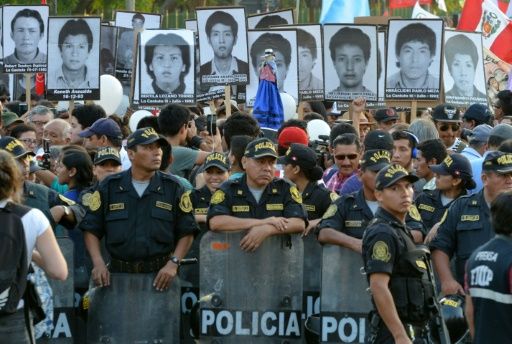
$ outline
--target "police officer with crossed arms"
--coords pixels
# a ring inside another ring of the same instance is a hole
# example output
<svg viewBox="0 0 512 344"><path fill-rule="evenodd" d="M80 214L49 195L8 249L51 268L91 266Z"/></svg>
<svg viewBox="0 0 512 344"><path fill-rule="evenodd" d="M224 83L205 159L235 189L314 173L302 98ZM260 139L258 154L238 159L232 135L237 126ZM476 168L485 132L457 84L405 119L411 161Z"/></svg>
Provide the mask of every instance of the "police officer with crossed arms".
<svg viewBox="0 0 512 344"><path fill-rule="evenodd" d="M108 286L110 282L110 273L156 273L153 285L159 292L167 289L176 275L181 260L187 253L193 240L193 236L198 227L193 215L189 192L185 192L179 181L174 177L158 171L162 160L162 148L168 145L167 141L152 128L142 128L129 135L127 142L127 151L132 165L130 169L108 177L100 183L96 191L90 195L84 204L87 208L87 214L79 226L84 232L85 243L93 261L92 277L97 286ZM112 258L107 268L100 252L100 239L105 237L106 249Z"/></svg>
<svg viewBox="0 0 512 344"><path fill-rule="evenodd" d="M434 288L428 277L428 263L426 255L421 251L417 250L410 232L405 223L406 216L412 203L413 191L412 184L419 179L415 176L410 174L401 165L391 165L384 168L377 174L376 179L375 195L379 203L379 207L375 215L375 219L369 224L363 236L363 246L362 251L365 269L369 282L373 303L375 307L371 317L371 334L368 343L412 343L413 336L425 338L424 330L433 313L430 307L435 301ZM409 329L413 326L418 330L414 333Z"/></svg>
<svg viewBox="0 0 512 344"><path fill-rule="evenodd" d="M246 251L255 251L268 236L291 233L300 233L304 231L307 219L307 215L302 205L302 198L296 187L282 179L275 179L274 177L277 154L274 143L266 138L260 138L249 143L242 159L242 164L246 172L242 178L225 181L212 196L208 212L207 221L210 230L227 232L247 229L247 233L243 238L240 244L242 249Z"/></svg>

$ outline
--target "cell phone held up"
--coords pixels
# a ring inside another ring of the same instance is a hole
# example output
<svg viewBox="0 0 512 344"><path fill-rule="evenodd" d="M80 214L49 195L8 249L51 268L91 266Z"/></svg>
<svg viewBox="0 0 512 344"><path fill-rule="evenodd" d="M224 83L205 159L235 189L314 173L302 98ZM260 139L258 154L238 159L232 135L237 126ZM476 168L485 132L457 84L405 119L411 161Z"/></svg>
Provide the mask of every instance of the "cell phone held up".
<svg viewBox="0 0 512 344"><path fill-rule="evenodd" d="M210 114L206 116L207 132L208 130L209 135L216 135L217 133L217 124L216 126L217 119L217 115Z"/></svg>
<svg viewBox="0 0 512 344"><path fill-rule="evenodd" d="M49 170L51 167L51 163L50 144L50 140L46 139L43 139L43 150L44 152L39 161L39 166L45 169Z"/></svg>

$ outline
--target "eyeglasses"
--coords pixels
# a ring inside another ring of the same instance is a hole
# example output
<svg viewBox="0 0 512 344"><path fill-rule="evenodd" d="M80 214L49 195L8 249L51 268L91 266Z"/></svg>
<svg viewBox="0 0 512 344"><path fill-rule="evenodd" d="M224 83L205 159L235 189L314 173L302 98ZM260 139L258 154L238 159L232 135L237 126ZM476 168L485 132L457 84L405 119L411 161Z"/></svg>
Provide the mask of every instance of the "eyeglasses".
<svg viewBox="0 0 512 344"><path fill-rule="evenodd" d="M460 124L456 123L451 123L453 124L443 124L438 128L442 131L447 131L450 127L453 132L458 131L460 128Z"/></svg>
<svg viewBox="0 0 512 344"><path fill-rule="evenodd" d="M37 140L36 139L32 139L26 138L25 139L21 139L19 140L26 144L37 144Z"/></svg>
<svg viewBox="0 0 512 344"><path fill-rule="evenodd" d="M36 126L43 126L47 124L49 122L47 121L31 121L31 123L32 123Z"/></svg>
<svg viewBox="0 0 512 344"><path fill-rule="evenodd" d="M358 158L358 154L338 154L340 155L335 155L335 159L338 160L345 160L347 157L350 160L354 160L354 159Z"/></svg>

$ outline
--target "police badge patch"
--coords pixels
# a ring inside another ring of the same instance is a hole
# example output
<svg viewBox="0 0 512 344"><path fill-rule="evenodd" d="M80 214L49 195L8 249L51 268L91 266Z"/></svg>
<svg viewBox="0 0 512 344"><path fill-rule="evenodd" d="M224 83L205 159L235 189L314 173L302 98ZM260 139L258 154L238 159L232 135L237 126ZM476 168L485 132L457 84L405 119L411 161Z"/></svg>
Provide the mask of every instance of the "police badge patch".
<svg viewBox="0 0 512 344"><path fill-rule="evenodd" d="M179 206L181 210L185 213L187 213L191 212L193 208L192 205L190 198L190 195L191 191L186 191L188 192L183 193L180 200Z"/></svg>
<svg viewBox="0 0 512 344"><path fill-rule="evenodd" d="M93 192L95 193L86 193L82 198L82 204L87 207L92 211L95 211L99 209L101 205L101 200L100 195L98 191Z"/></svg>
<svg viewBox="0 0 512 344"><path fill-rule="evenodd" d="M322 217L324 219L330 218L330 217L334 216L337 210L337 206L333 204L331 204L325 212Z"/></svg>
<svg viewBox="0 0 512 344"><path fill-rule="evenodd" d="M210 202L212 204L219 204L224 201L225 197L225 193L221 190L217 190L212 196Z"/></svg>
<svg viewBox="0 0 512 344"><path fill-rule="evenodd" d="M388 245L383 241L378 241L373 245L372 258L372 259L381 261L385 262L389 262L391 256L389 252Z"/></svg>
<svg viewBox="0 0 512 344"><path fill-rule="evenodd" d="M290 189L290 193L293 200L298 203L302 203L302 199L301 195L296 186L291 186Z"/></svg>
<svg viewBox="0 0 512 344"><path fill-rule="evenodd" d="M419 212L416 206L415 205L411 205L409 209L409 213L410 217L416 221L420 221L422 220Z"/></svg>

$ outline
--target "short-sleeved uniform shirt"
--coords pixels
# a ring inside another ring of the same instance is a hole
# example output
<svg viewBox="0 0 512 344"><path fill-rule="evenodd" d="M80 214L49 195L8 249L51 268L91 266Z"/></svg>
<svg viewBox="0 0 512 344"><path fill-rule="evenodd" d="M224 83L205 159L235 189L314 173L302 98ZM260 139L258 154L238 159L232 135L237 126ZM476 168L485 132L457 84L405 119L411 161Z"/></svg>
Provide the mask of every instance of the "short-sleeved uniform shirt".
<svg viewBox="0 0 512 344"><path fill-rule="evenodd" d="M108 177L100 183L96 191L81 200L87 209L86 216L80 225L81 229L95 235L99 238L105 237L106 247L109 253L113 258L126 261L135 261L148 260L170 254L174 249L176 244L182 237L194 234L199 230L193 214L190 192L186 192L175 177L156 171L145 191L140 198L132 183L131 169L119 173Z"/></svg>
<svg viewBox="0 0 512 344"><path fill-rule="evenodd" d="M332 202L339 198L339 195L329 190L324 186L320 184L314 182L310 182L306 187L302 193L302 198L303 204L308 214L308 219L313 220L321 218Z"/></svg>
<svg viewBox="0 0 512 344"><path fill-rule="evenodd" d="M437 223L441 220L444 214L449 207L453 202L453 201L445 205L443 205L441 198L441 191L437 189L433 190L426 190L419 194L415 201L416 206L419 212L424 225L428 231Z"/></svg>
<svg viewBox="0 0 512 344"><path fill-rule="evenodd" d="M274 179L267 185L262 194L261 199L257 203L247 185L246 174L240 178L224 182L216 192L212 196L207 218L207 224L211 218L218 215L225 215L234 216L240 218L251 218L262 219L274 216L289 218L300 218L307 221L307 215L302 203L301 195L295 186L284 180L280 179Z"/></svg>
<svg viewBox="0 0 512 344"><path fill-rule="evenodd" d="M453 202L441 221L441 224L436 235L429 245L432 251L438 249L444 252L450 257L455 256L456 279L462 286L464 278L464 270L466 262L472 252L495 236L490 221L490 211L483 194L483 190L478 193L467 196L462 196Z"/></svg>
<svg viewBox="0 0 512 344"><path fill-rule="evenodd" d="M342 196L331 204L331 205L325 213L322 220L317 227L317 234L324 228L333 228L358 239L362 239L364 231L369 223L374 217L373 213L366 202L363 189L356 192ZM411 229L420 231L425 234L424 228L416 208L412 207L406 217L407 226Z"/></svg>

